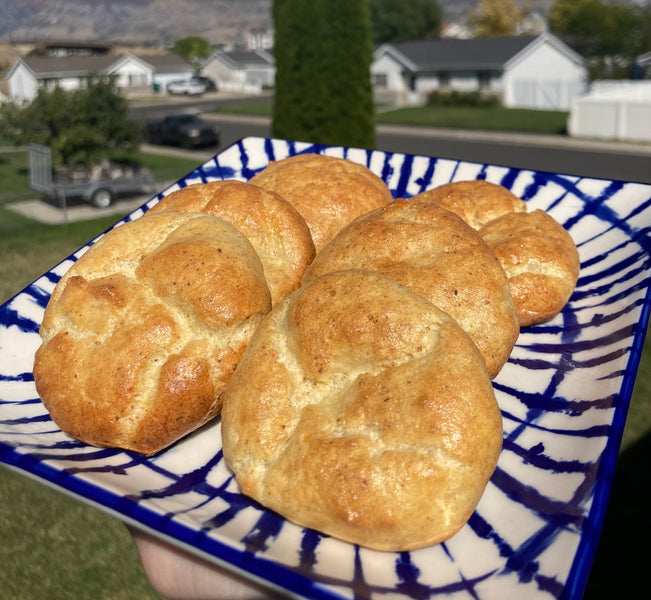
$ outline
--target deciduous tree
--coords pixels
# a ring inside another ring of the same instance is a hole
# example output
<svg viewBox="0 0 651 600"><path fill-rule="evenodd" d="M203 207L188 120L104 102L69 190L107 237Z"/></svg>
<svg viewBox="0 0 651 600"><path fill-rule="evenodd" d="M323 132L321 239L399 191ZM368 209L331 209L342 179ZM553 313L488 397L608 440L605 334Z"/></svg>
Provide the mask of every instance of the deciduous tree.
<svg viewBox="0 0 651 600"><path fill-rule="evenodd" d="M473 10L471 10L469 14L474 33L478 37L486 37L509 36L515 35L518 30L518 26L522 19L522 12L515 0L481 0L477 8Z"/></svg>
<svg viewBox="0 0 651 600"><path fill-rule="evenodd" d="M555 0L550 13L549 22L550 30L563 39L590 62L592 77L605 77L630 76L635 57L647 51L651 45L651 5L637 5L599 0Z"/></svg>
<svg viewBox="0 0 651 600"><path fill-rule="evenodd" d="M190 62L196 70L199 70L201 62L211 56L214 47L205 39L199 36L188 36L175 41L173 48L173 52L184 58Z"/></svg>
<svg viewBox="0 0 651 600"><path fill-rule="evenodd" d="M18 145L38 143L51 147L54 160L65 164L86 163L119 153L128 155L136 150L141 139L140 131L128 119L128 102L118 93L114 78L97 78L92 79L84 86L74 91L65 91L59 87L50 90L40 89L34 99L27 105L7 103L0 110L0 135Z"/></svg>

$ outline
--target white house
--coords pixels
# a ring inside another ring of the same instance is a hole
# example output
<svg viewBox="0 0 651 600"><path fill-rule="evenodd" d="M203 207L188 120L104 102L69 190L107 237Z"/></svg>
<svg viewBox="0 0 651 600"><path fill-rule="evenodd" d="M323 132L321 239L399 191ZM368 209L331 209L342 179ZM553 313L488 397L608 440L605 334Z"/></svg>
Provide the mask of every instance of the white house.
<svg viewBox="0 0 651 600"><path fill-rule="evenodd" d="M173 81L188 79L195 73L192 64L176 54L170 53L163 54L139 55L139 58L148 64L152 69L152 84L159 90L165 90L168 84Z"/></svg>
<svg viewBox="0 0 651 600"><path fill-rule="evenodd" d="M521 36L488 38L419 40L383 44L375 50L371 70L376 101L399 104L424 104L429 94L435 90L482 91L500 96L503 106L542 109L569 110L573 99L584 93L587 83L587 74L583 58L554 36L547 32L537 36Z"/></svg>
<svg viewBox="0 0 651 600"><path fill-rule="evenodd" d="M228 51L222 50L217 50L206 60L201 69L202 73L216 81L218 89L233 91L258 92L265 88L273 87L275 79L275 63L272 55L264 50L258 49L253 51L237 50Z"/></svg>
<svg viewBox="0 0 651 600"><path fill-rule="evenodd" d="M104 55L75 55L42 57L30 56L17 59L7 74L9 95L13 101L28 101L34 98L39 88L51 89L57 86L66 90L77 89L93 76L115 76L117 85L125 94L135 94L149 92L156 83L163 89L167 82L173 79L180 79L192 76L192 65L175 55L156 55L139 57L132 54L117 55L107 54Z"/></svg>
<svg viewBox="0 0 651 600"><path fill-rule="evenodd" d="M105 55L83 56L50 57L28 56L17 59L7 74L9 93L12 100L16 101L33 100L39 88L51 89L57 86L66 90L76 89L93 74L105 74L115 61L117 57Z"/></svg>

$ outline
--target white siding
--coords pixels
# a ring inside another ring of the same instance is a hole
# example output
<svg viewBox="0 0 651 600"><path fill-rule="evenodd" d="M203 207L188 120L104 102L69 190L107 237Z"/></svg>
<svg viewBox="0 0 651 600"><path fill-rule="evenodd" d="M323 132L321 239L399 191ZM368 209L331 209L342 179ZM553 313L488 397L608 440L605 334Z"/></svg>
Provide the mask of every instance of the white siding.
<svg viewBox="0 0 651 600"><path fill-rule="evenodd" d="M117 76L116 84L121 88L143 87L145 86L150 87L152 84L152 69L140 61L127 59L118 66L112 73Z"/></svg>
<svg viewBox="0 0 651 600"><path fill-rule="evenodd" d="M9 94L12 100L20 102L27 100L32 100L36 95L38 87L37 81L30 71L24 65L19 64L10 75L9 82Z"/></svg>
<svg viewBox="0 0 651 600"><path fill-rule="evenodd" d="M548 42L536 46L507 68L504 74L504 85L503 100L506 107L514 107L559 110L569 110L573 100L584 92L586 76L585 68Z"/></svg>

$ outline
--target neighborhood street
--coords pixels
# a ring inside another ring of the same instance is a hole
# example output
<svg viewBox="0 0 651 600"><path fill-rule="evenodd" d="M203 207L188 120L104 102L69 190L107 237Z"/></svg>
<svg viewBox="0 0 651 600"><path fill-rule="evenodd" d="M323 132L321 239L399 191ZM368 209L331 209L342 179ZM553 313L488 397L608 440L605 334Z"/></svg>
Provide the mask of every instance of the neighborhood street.
<svg viewBox="0 0 651 600"><path fill-rule="evenodd" d="M560 136L524 134L378 125L377 130L377 150L430 156L580 176L637 182L651 184L651 144L633 144L571 139ZM218 125L221 132L221 144L219 148L206 148L190 150L167 146L142 145L142 151L195 158L198 165L212 157L215 153L245 137L270 137L271 125L269 118L231 115L215 111L215 102L200 101L137 107L131 116L143 121L158 119L175 112L194 112ZM96 209L82 202L69 206L64 210L36 199L13 203L10 208L25 215L50 224L87 219L134 210L147 201L149 197L131 197L121 199L107 209ZM157 188L160 192L173 182L157 182Z"/></svg>
<svg viewBox="0 0 651 600"><path fill-rule="evenodd" d="M651 183L651 144L641 144L576 139L562 136L484 131L468 131L436 128L377 125L377 150L431 156L581 176L647 183ZM219 112L230 102L242 101L242 99L197 99L193 101L133 107L130 117L144 121L157 119L169 114L186 111L200 113L203 118L215 122L221 129L222 149L246 136L270 137L271 126L269 118L240 116ZM198 158L211 154L204 151L194 151ZM267 97L262 96L259 101L267 101ZM246 102L255 101L247 97Z"/></svg>
<svg viewBox="0 0 651 600"><path fill-rule="evenodd" d="M377 149L386 152L397 152L476 162L589 177L651 183L651 144L608 143L596 141L575 140L561 136L470 131L379 125L377 129ZM221 130L223 148L246 136L268 137L270 133L270 122L266 119L213 114L201 115L217 123Z"/></svg>

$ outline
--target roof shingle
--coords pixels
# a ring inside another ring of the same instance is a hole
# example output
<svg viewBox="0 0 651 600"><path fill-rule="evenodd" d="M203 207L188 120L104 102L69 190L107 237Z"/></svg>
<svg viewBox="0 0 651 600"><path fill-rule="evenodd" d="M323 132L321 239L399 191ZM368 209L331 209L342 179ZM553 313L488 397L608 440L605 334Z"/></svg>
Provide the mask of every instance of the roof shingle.
<svg viewBox="0 0 651 600"><path fill-rule="evenodd" d="M502 69L506 62L533 42L537 38L533 36L513 36L505 37L458 39L448 38L425 40L416 40L390 44L396 50L416 66L418 71L438 71Z"/></svg>

